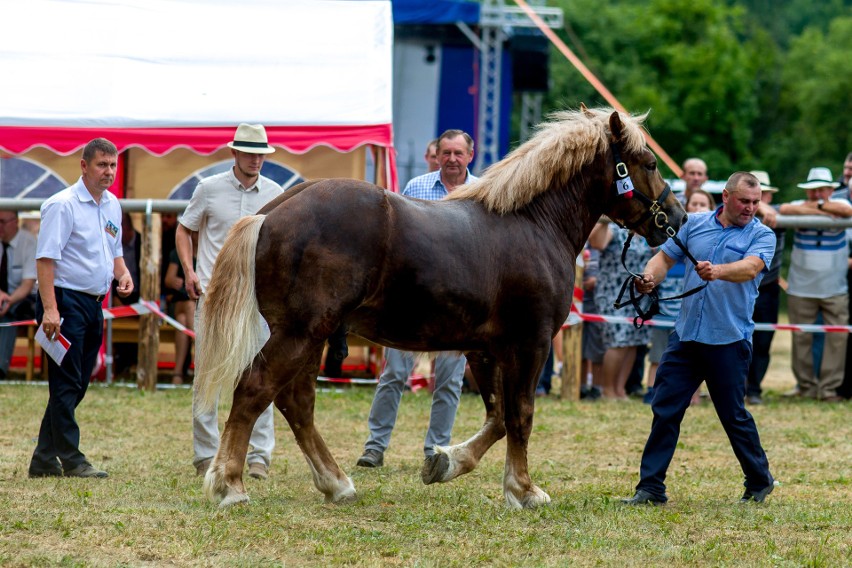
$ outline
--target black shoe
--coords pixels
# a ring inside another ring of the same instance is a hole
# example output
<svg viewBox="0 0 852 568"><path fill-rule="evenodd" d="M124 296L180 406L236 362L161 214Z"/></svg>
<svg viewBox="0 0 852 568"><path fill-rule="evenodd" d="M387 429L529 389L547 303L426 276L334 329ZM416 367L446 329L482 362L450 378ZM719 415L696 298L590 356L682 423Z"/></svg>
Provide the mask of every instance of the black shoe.
<svg viewBox="0 0 852 568"><path fill-rule="evenodd" d="M371 468L383 467L383 452L371 449L367 449L356 463L356 466Z"/></svg>
<svg viewBox="0 0 852 568"><path fill-rule="evenodd" d="M624 499L620 500L622 504L632 506L649 504L657 506L665 504L667 500L666 496L660 497L641 489L638 489L632 498Z"/></svg>
<svg viewBox="0 0 852 568"><path fill-rule="evenodd" d="M756 492L752 492L748 489L744 492L743 496L740 500L740 503L746 503L752 500L757 503L763 503L765 499L774 489L774 481L769 485L761 490Z"/></svg>
<svg viewBox="0 0 852 568"><path fill-rule="evenodd" d="M28 475L30 478L53 477L61 477L63 473L60 461L55 457L46 463L44 461L33 458L30 463L28 471Z"/></svg>
<svg viewBox="0 0 852 568"><path fill-rule="evenodd" d="M28 473L29 478L56 477L63 477L63 472L61 468L51 468L45 469L37 468L30 466Z"/></svg>

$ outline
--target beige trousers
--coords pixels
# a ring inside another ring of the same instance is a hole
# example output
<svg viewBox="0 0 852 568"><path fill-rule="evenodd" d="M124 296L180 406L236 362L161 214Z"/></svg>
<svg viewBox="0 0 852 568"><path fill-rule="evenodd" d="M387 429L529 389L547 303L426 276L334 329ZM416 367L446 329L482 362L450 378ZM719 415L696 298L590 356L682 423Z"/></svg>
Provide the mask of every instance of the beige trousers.
<svg viewBox="0 0 852 568"><path fill-rule="evenodd" d="M813 357L813 334L804 332L792 332L792 368L801 395L810 398L827 398L836 395L836 390L843 381L845 368L846 348L848 333L826 333L821 365L818 374L814 368ZM815 324L818 313L822 312L824 325L848 325L848 295L844 294L828 298L807 298L788 295L788 315L791 324Z"/></svg>

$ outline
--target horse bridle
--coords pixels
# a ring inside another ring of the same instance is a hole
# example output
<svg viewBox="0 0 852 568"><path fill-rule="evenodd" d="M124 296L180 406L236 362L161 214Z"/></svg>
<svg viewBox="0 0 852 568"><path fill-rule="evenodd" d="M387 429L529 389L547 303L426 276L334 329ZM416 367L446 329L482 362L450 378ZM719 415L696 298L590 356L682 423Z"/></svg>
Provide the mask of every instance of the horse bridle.
<svg viewBox="0 0 852 568"><path fill-rule="evenodd" d="M624 281L614 304L615 310L632 304L638 315L633 320L634 327L640 330L644 323L660 312L659 302L678 300L697 293L707 286L708 282L681 294L664 298L659 297L655 288L646 294L637 293L634 279L645 280L644 276L631 272L626 263L626 257L635 229L653 217L655 226L664 230L692 263L697 266L697 261L677 236L677 232L669 222L668 216L662 208L662 204L671 192L671 187L667 182L659 197L653 200L642 192L636 191L626 165L622 159L617 145L613 144L612 149L615 166L615 176L612 187L617 196L626 199L637 198L649 207L637 221L630 223L613 219L616 224L630 231L622 250L621 259L622 265L629 275ZM642 295L648 296L649 304L647 309L642 308ZM627 290L629 290L629 300L621 302Z"/></svg>

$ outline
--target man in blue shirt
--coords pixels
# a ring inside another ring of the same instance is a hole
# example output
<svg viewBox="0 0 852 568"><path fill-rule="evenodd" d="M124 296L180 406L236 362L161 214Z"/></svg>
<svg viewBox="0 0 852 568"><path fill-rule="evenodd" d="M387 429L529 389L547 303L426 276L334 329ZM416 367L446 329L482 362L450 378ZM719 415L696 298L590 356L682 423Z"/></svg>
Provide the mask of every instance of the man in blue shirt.
<svg viewBox="0 0 852 568"><path fill-rule="evenodd" d="M37 242L36 256L39 296L36 306L36 316L49 340L56 341L61 333L70 345L60 365L48 357L49 400L41 423L37 444L29 468L29 477L62 477L106 478L109 474L92 466L79 448L80 430L75 417L75 409L84 398L102 341L103 327L102 303L114 279L118 279L117 294L124 298L134 291L133 281L124 261L121 240L121 209L118 199L107 190L115 180L118 151L110 141L99 138L89 142L84 149L81 162L81 177L75 184L50 197L41 207L41 227Z"/></svg>
<svg viewBox="0 0 852 568"><path fill-rule="evenodd" d="M356 466L373 468L383 466L383 455L388 446L398 413L398 409L405 384L415 364L415 354L388 348L386 352L386 364L377 387L368 422L370 432L363 455L357 461ZM467 169L473 158L474 146L472 138L462 130L447 130L437 139L437 150L440 169L411 179L402 192L404 196L429 200L440 200L459 186L477 179ZM435 380L429 426L424 445L424 452L427 458L435 453L434 447L449 444L460 397L466 359L460 353L441 353L436 357L435 370Z"/></svg>
<svg viewBox="0 0 852 568"><path fill-rule="evenodd" d="M693 393L704 378L717 413L745 475L745 492L740 502L763 502L774 486L766 455L760 443L756 424L744 405L745 384L752 353L751 339L754 328L752 315L759 284L774 256L776 239L771 229L754 218L761 200L760 184L755 175L738 171L729 178L722 194L723 206L715 211L691 215L678 234L681 241L699 261L695 267L687 263L684 289L689 290L709 282L703 290L685 298L671 337L658 369L652 406L654 418L642 458L639 483L634 496L622 502L630 505L666 503L667 499L664 480L678 441L680 425ZM664 279L669 269L686 254L670 239L645 267L643 279L636 279L637 290L647 294Z"/></svg>

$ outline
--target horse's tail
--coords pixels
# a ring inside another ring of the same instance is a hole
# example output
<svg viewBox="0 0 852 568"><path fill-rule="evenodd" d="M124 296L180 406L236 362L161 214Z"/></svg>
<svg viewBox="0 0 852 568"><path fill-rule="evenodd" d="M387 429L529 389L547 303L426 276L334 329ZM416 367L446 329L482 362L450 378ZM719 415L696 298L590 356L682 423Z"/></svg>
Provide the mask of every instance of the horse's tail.
<svg viewBox="0 0 852 568"><path fill-rule="evenodd" d="M205 292L198 335L194 387L196 391L195 404L197 414L208 412L216 407L220 393L224 390L228 395L233 392L244 370L250 366L266 340L264 323L260 313L255 292L255 260L258 237L265 215L255 215L242 218L233 226L216 260L215 267L209 286Z"/></svg>

